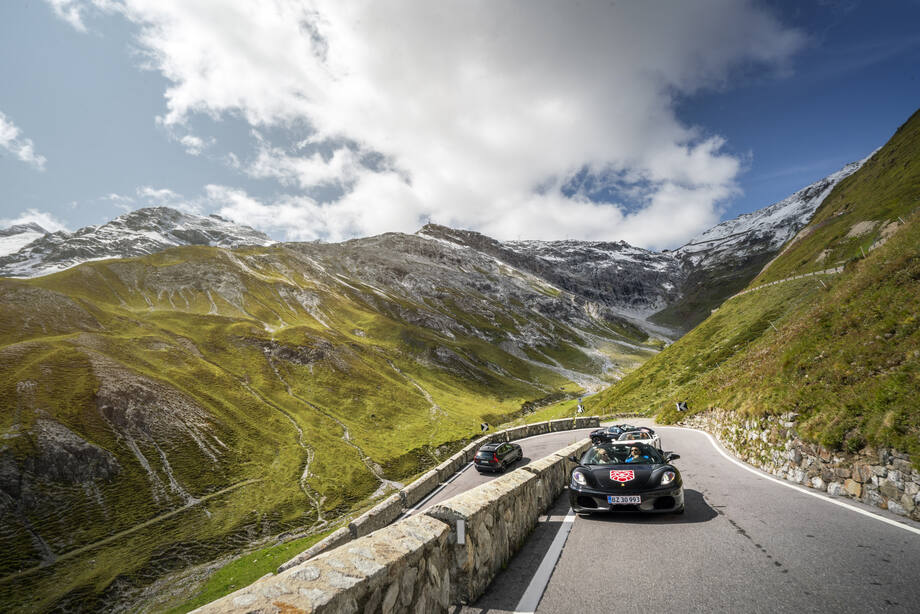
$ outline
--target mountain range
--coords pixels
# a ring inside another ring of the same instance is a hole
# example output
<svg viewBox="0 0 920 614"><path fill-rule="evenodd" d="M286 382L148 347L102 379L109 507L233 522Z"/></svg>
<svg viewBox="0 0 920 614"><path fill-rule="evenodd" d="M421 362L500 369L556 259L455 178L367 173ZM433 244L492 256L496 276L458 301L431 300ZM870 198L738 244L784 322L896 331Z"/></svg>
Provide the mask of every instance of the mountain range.
<svg viewBox="0 0 920 614"><path fill-rule="evenodd" d="M621 242L557 241L498 241L479 233L429 224L416 235L468 248L533 275L589 303L602 306L651 333L666 337L678 336L701 321L713 307L745 285L791 236L804 226L836 184L860 168L864 161L849 164L839 171L812 184L780 202L714 226L675 251L655 252ZM61 231L50 234L35 224L16 226L0 231L0 277L30 278L60 271L91 260L137 257L184 245L204 245L220 247L265 246L275 243L268 236L249 227L214 216L202 217L163 207L140 209L98 226L84 227L72 233Z"/></svg>

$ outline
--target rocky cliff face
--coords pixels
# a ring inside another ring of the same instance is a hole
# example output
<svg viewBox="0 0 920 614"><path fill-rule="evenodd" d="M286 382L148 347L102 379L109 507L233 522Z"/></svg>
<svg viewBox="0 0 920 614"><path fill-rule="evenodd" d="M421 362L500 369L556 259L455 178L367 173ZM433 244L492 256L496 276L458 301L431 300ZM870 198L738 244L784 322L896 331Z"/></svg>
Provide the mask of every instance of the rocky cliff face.
<svg viewBox="0 0 920 614"><path fill-rule="evenodd" d="M457 230L430 224L419 231L418 235L468 247L508 265L531 274L575 295L618 311L623 315L640 318L661 309L679 297L678 289L685 275L678 262L673 256L633 247L624 242L546 241L516 241L503 243L472 231Z"/></svg>

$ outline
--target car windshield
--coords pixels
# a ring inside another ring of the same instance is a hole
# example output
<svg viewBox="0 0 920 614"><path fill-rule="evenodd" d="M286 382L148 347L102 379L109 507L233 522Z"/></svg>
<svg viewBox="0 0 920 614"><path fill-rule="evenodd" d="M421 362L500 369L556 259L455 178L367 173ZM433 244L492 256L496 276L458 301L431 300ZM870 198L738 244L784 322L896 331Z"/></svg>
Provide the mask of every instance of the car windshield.
<svg viewBox="0 0 920 614"><path fill-rule="evenodd" d="M493 450L479 450L476 455L477 457L482 458L492 458L493 455L495 451Z"/></svg>
<svg viewBox="0 0 920 614"><path fill-rule="evenodd" d="M642 443L628 445L606 444L593 447L584 454L581 461L582 465L612 465L636 463L641 464L661 464L663 461L658 451L653 447Z"/></svg>
<svg viewBox="0 0 920 614"><path fill-rule="evenodd" d="M623 441L630 440L647 440L652 438L648 432L644 431L635 431L631 432L626 432L619 436L619 440Z"/></svg>

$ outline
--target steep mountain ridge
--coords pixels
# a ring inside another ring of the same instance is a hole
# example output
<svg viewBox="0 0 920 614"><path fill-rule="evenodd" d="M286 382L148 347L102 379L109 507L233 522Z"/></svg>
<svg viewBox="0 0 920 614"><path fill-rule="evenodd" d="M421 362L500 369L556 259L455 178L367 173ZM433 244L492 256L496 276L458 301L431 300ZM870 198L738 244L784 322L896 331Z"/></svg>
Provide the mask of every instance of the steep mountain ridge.
<svg viewBox="0 0 920 614"><path fill-rule="evenodd" d="M578 300L603 308L608 319L618 317L625 326L637 326L655 336L673 339L694 326L724 299L738 291L770 261L789 237L801 228L836 184L857 170L864 161L860 161L816 182L780 202L713 227L675 251L655 252L620 242L562 241L516 241L502 242L476 232L429 224L416 233L420 237L465 247L495 259L519 271L536 276L556 290L568 291ZM10 229L7 249L22 248L5 255L0 249L0 276L29 278L63 270L85 261L109 258L141 256L179 245L207 245L221 247L273 244L272 240L261 232L213 216L201 217L162 207L136 210L103 225L83 228L73 233L61 232L29 235L21 229Z"/></svg>
<svg viewBox="0 0 920 614"><path fill-rule="evenodd" d="M857 171L870 157L846 165L840 170L809 185L777 203L721 223L695 237L675 251L678 258L695 266L708 266L757 251L776 251L808 223L817 209L837 184Z"/></svg>
<svg viewBox="0 0 920 614"><path fill-rule="evenodd" d="M102 225L84 227L72 233L61 231L34 236L14 251L6 252L0 251L0 277L35 277L63 270L84 262L109 258L126 258L154 253L170 247L186 245L206 245L220 247L236 247L244 245L269 245L275 242L266 235L247 226L237 224L216 216L206 217L183 213L169 207L153 207L130 212Z"/></svg>

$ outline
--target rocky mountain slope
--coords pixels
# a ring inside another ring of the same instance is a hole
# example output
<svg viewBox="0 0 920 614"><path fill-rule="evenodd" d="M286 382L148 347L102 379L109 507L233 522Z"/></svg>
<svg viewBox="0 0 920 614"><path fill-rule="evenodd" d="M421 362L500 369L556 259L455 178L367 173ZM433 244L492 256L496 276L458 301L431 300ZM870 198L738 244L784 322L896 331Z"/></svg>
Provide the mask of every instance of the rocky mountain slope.
<svg viewBox="0 0 920 614"><path fill-rule="evenodd" d="M624 242L550 241L517 241L501 242L479 233L429 224L419 231L420 236L468 247L527 272L588 301L605 306L652 334L674 338L694 327L725 299L743 288L779 251L783 244L808 223L814 213L835 186L862 166L864 160L847 165L839 171L806 187L780 202L714 226L675 251L655 252L631 246Z"/></svg>
<svg viewBox="0 0 920 614"><path fill-rule="evenodd" d="M269 245L275 242L266 235L253 229L213 216L205 217L183 213L167 207L138 209L102 225L84 227L72 233L61 231L46 234L42 228L33 225L31 234L18 231L7 239L11 243L6 246L0 234L0 277L34 277L63 270L84 262L101 259L134 257L154 253L170 247L186 245L205 245L221 247L235 247L245 245ZM12 244L13 236L17 242Z"/></svg>
<svg viewBox="0 0 920 614"><path fill-rule="evenodd" d="M678 261L672 256L634 247L622 242L556 241L522 241L500 242L478 233L429 224L419 231L419 235L471 248L543 279L559 288L616 310L624 316L640 320L679 298L679 288L685 275Z"/></svg>
<svg viewBox="0 0 920 614"><path fill-rule="evenodd" d="M754 212L723 222L699 235L683 246L671 253L680 264L680 269L684 273L679 298L648 319L652 322L675 329L679 333L687 332L701 322L726 299L744 288L779 252L781 247L810 221L815 212L838 184L855 172L865 163L865 159L847 165L842 169L808 186L779 202Z"/></svg>

